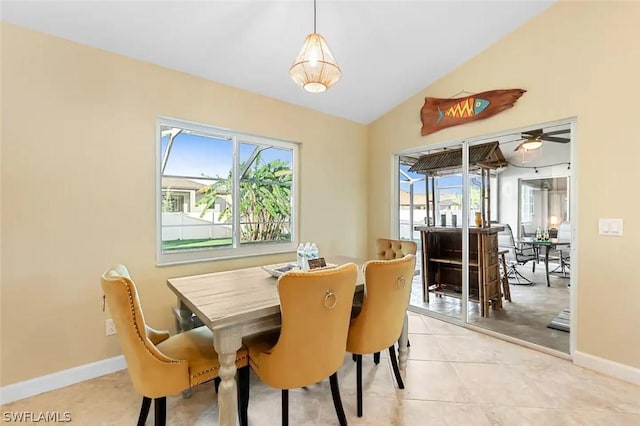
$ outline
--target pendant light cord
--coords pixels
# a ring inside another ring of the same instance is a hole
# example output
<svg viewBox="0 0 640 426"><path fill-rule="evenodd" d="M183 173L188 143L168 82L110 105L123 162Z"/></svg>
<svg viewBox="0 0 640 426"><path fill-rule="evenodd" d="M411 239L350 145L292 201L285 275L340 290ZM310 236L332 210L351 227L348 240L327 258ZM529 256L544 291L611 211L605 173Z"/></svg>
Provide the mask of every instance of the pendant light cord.
<svg viewBox="0 0 640 426"><path fill-rule="evenodd" d="M316 32L316 0L314 0L314 35Z"/></svg>

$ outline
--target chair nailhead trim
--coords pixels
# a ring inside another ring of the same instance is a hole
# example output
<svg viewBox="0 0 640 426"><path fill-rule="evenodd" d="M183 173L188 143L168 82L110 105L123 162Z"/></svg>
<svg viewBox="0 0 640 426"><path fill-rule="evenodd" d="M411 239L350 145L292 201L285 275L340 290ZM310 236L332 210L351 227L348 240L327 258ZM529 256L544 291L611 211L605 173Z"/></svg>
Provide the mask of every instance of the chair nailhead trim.
<svg viewBox="0 0 640 426"><path fill-rule="evenodd" d="M160 361L175 364L185 362L184 360L175 361L170 361L160 360L148 347L146 339L141 336L139 327L137 323L135 313L135 309L132 292L129 284L124 280L125 287L127 291L130 305L130 310L135 331L138 338L143 344L146 351L155 358Z"/></svg>
<svg viewBox="0 0 640 426"><path fill-rule="evenodd" d="M179 363L186 362L185 360L171 361L166 361L158 359L153 352L151 352L147 346L146 339L141 336L139 328L136 320L135 313L135 308L133 300L133 295L129 285L125 280L125 285L127 290L130 307L130 311L132 316L132 320L136 331L136 335L143 344L148 353L150 354L160 361L175 364ZM216 370L219 370L220 366L217 366L200 372L194 375L189 375L193 386L194 385L201 384L197 382L195 384L193 379L194 379L210 373ZM240 357L236 357L236 362L248 358L246 355ZM216 375L213 377L217 377L217 373Z"/></svg>
<svg viewBox="0 0 640 426"><path fill-rule="evenodd" d="M194 382L194 379L200 378L201 376L209 374L209 373L220 369L220 366L216 367L214 367L190 376L192 380L192 385L196 385L201 383L203 382ZM248 358L245 354L245 356L237 357L236 358L236 362ZM218 375L217 373L214 377L215 377L219 376Z"/></svg>

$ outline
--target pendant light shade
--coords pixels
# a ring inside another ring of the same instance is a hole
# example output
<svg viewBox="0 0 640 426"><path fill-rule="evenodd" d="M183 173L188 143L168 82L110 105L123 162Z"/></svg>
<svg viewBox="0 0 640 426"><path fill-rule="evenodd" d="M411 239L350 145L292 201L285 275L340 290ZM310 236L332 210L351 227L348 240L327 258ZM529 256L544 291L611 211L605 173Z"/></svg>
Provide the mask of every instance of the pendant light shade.
<svg viewBox="0 0 640 426"><path fill-rule="evenodd" d="M310 34L306 37L303 45L294 63L289 71L291 78L308 92L315 93L323 92L329 88L339 80L341 76L341 72L324 38L315 31L315 26L316 17L314 0L314 32Z"/></svg>
<svg viewBox="0 0 640 426"><path fill-rule="evenodd" d="M522 148L523 148L526 150L534 150L539 148L542 146L542 142L538 140L532 140L522 144Z"/></svg>

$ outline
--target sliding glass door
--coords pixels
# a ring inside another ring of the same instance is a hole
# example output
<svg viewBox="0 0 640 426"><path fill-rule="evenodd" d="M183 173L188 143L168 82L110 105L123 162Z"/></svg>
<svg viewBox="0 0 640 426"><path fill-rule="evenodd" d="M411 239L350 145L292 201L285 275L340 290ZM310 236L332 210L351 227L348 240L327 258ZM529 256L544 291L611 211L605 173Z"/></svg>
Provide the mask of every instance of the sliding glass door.
<svg viewBox="0 0 640 426"><path fill-rule="evenodd" d="M457 322L464 318L463 301L467 297L464 288L465 275L463 271L464 257L463 221L469 217L463 214L464 203L463 178L463 147L461 143L445 147L428 149L398 156L398 234L401 239L411 239L418 244L417 269L413 284L410 304L412 309Z"/></svg>
<svg viewBox="0 0 640 426"><path fill-rule="evenodd" d="M462 142L417 149L397 155L397 230L400 238L418 242L418 270L413 282L411 309L458 324L464 323L564 352L570 353L571 319L571 303L575 303L576 278L571 269L576 253L571 235L575 230L575 178L571 164L571 125L566 122L546 124Z"/></svg>

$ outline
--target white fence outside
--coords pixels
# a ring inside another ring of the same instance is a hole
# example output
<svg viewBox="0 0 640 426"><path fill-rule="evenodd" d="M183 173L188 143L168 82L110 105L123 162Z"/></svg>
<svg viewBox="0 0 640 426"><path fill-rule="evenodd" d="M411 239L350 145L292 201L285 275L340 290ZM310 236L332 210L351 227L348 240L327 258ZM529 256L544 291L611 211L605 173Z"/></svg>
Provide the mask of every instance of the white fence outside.
<svg viewBox="0 0 640 426"><path fill-rule="evenodd" d="M412 232L409 221L410 221L410 209L406 208L402 208L399 212L400 226L400 238L403 239L419 240L420 236L419 232L414 230ZM426 210L424 209L414 209L413 214L414 226L421 225L425 224Z"/></svg>
<svg viewBox="0 0 640 426"><path fill-rule="evenodd" d="M232 225L223 223L214 223L214 212L208 211L201 219L198 212L189 213L182 212L162 213L162 241L184 240L195 239L207 239L228 238L232 238Z"/></svg>

